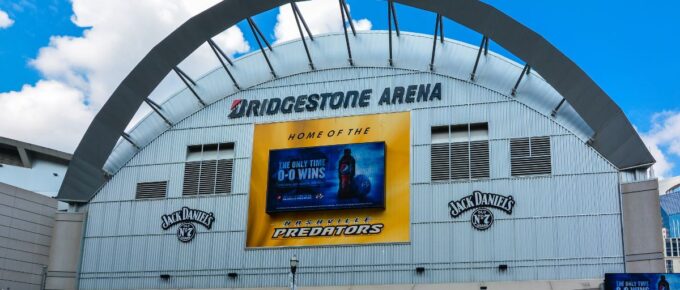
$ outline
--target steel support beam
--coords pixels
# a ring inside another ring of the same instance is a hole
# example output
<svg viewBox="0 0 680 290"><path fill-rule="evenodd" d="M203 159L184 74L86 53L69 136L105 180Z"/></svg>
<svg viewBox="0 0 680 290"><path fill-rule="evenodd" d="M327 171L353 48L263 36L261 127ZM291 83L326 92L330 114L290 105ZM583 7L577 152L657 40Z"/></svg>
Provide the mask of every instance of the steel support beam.
<svg viewBox="0 0 680 290"><path fill-rule="evenodd" d="M270 51L274 51L264 35L251 17L248 17L247 20L249 23L251 27L252 30L253 28L253 33L257 33L261 39L266 45Z"/></svg>
<svg viewBox="0 0 680 290"><path fill-rule="evenodd" d="M562 98L562 99L554 109L552 110L551 115L554 118L558 112L559 110L566 100L567 99Z"/></svg>
<svg viewBox="0 0 680 290"><path fill-rule="evenodd" d="M473 69L473 70L470 77L471 81L474 81L480 58L483 51L485 56L488 54L488 46L489 38L485 36L484 35L480 44Z"/></svg>
<svg viewBox="0 0 680 290"><path fill-rule="evenodd" d="M302 15L302 14L297 5L295 2L290 2L295 14L296 12L299 17L311 41L314 41L314 38L312 33Z"/></svg>
<svg viewBox="0 0 680 290"><path fill-rule="evenodd" d="M356 36L356 30L351 16L347 5L345 1L346 0L339 0L341 4L341 9L343 10L344 14L346 17L351 29L354 36ZM343 27L345 27L344 22L343 23Z"/></svg>
<svg viewBox="0 0 680 290"><path fill-rule="evenodd" d="M131 136L124 132L121 135L122 138L128 142L134 147L138 150L139 150L142 148L134 142L131 137Z"/></svg>
<svg viewBox="0 0 680 290"><path fill-rule="evenodd" d="M273 51L271 47L264 36L254 22L250 17L246 18L248 23L259 47L261 52L265 59L270 71L274 78L278 78L265 51L262 45L260 38L260 36L271 52L272 51Z"/></svg>
<svg viewBox="0 0 680 290"><path fill-rule="evenodd" d="M523 69L518 79L511 92L512 97L513 96L516 96L517 91L518 87L522 80L524 76L525 75L529 75L530 73L531 68L530 67L528 64L526 64Z"/></svg>
<svg viewBox="0 0 680 290"><path fill-rule="evenodd" d="M241 89L231 72L222 59L223 58L227 60L232 67L234 65L233 64L222 50L218 47L216 43L210 39L208 39L208 43L214 53L219 61L221 65L225 70L237 90L241 90Z"/></svg>
<svg viewBox="0 0 680 290"><path fill-rule="evenodd" d="M193 87L196 86L196 82L194 81L185 73L178 67L173 68L173 69L181 80L192 93L202 106L205 108L206 104L200 97Z"/></svg>
<svg viewBox="0 0 680 290"><path fill-rule="evenodd" d="M306 53L311 70L315 70L315 69L309 49L307 44L305 38L300 21L300 19L303 19L302 16L297 9L295 3L291 3L291 8L293 12L299 33ZM311 38L311 33L307 30L309 36L310 34L310 40ZM307 28L306 26L305 24L305 28ZM304 24L304 19L303 22Z"/></svg>
<svg viewBox="0 0 680 290"><path fill-rule="evenodd" d="M394 4L392 0L388 0L388 16L389 50L389 65L393 67L393 58L392 31L392 24L394 23L395 28L397 36L398 38L400 34L400 33L396 16L396 11L394 8Z"/></svg>
<svg viewBox="0 0 680 290"><path fill-rule="evenodd" d="M389 2L389 6L391 10L392 18L393 19L396 32L397 36L400 36L400 31L398 23L398 20L395 7L394 6L394 2L391 0Z"/></svg>
<svg viewBox="0 0 680 290"><path fill-rule="evenodd" d="M162 114L161 112L162 108L156 103L148 98L145 98L144 101L148 105L152 108L152 110L164 120L164 122L170 126L172 126L172 124L167 117Z"/></svg>
<svg viewBox="0 0 680 290"><path fill-rule="evenodd" d="M438 34L441 35L441 43L443 44L443 32L442 16L439 14L437 14L436 17L435 25L435 29L433 35L433 44L431 57L431 61L429 67L431 71L434 71L434 63L436 51L437 40Z"/></svg>
<svg viewBox="0 0 680 290"><path fill-rule="evenodd" d="M207 41L213 50L224 58L230 66L234 66L233 62L232 61L226 54L212 39L208 39Z"/></svg>
<svg viewBox="0 0 680 290"><path fill-rule="evenodd" d="M342 22L342 25L346 43L346 45L348 53L348 59L350 66L354 66L353 60L352 58L351 47L349 42L349 38L345 23L347 22L346 18L348 18L350 23L351 28L354 35L356 35L356 33L350 17L349 14L345 16L346 10L345 2L343 0L339 0L340 10Z"/></svg>

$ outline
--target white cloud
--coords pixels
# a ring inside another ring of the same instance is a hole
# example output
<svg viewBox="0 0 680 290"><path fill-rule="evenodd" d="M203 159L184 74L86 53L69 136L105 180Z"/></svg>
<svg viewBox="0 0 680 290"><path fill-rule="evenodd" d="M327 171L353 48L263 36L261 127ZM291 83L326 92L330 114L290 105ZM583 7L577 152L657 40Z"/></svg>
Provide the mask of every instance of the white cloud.
<svg viewBox="0 0 680 290"><path fill-rule="evenodd" d="M641 134L644 141L657 162L654 166L655 174L661 177L668 177L667 175L671 173L675 166L675 164L669 160L669 155L673 155L680 158L680 112L676 111L665 111L652 115L652 126L648 132Z"/></svg>
<svg viewBox="0 0 680 290"><path fill-rule="evenodd" d="M343 28L338 1L332 0L311 0L313 1L299 2L297 4L313 35L334 32L340 32ZM295 39L300 37L296 22L290 4L280 6L274 31L276 42L280 42ZM370 30L373 24L367 19L352 20L356 30Z"/></svg>
<svg viewBox="0 0 680 290"><path fill-rule="evenodd" d="M353 24L355 25L355 29L359 31L371 30L372 26L372 23L367 19L362 19L358 20L353 20Z"/></svg>
<svg viewBox="0 0 680 290"><path fill-rule="evenodd" d="M7 124L0 127L0 136L5 136L37 144L48 144L52 148L59 150L68 151L72 150L74 140L78 140L87 127L94 114L93 110L83 104L84 94L79 90L57 81L43 81L38 82L35 86L25 85L20 92L14 92L0 93L0 108L3 108L3 112L0 116L0 124Z"/></svg>
<svg viewBox="0 0 680 290"><path fill-rule="evenodd" d="M14 20L12 20L6 12L2 10L0 10L0 29L4 29L8 28L14 24Z"/></svg>
<svg viewBox="0 0 680 290"><path fill-rule="evenodd" d="M33 86L24 86L21 91L2 94L2 108L11 108L7 115L15 117L12 123L23 123L22 132L5 128L0 134L7 137L32 141L47 147L56 147L66 151L73 151L93 117L124 78L145 55L161 40L192 16L216 4L220 0L180 0L176 1L154 0L137 1L132 0L103 1L99 0L72 0L73 10L72 22L86 29L82 37L53 36L48 46L41 48L39 54L30 64L40 72L44 79ZM211 51L205 46L192 54L191 59L183 62L181 68L195 77L219 65ZM226 53L247 52L249 47L238 27L233 27L214 38ZM163 99L179 87L179 80L169 78L153 94L163 94ZM59 100L59 110L45 107L55 105L54 100ZM78 125L72 117L63 118L74 112L78 119ZM40 119L31 116L40 111ZM51 121L41 124L42 119Z"/></svg>

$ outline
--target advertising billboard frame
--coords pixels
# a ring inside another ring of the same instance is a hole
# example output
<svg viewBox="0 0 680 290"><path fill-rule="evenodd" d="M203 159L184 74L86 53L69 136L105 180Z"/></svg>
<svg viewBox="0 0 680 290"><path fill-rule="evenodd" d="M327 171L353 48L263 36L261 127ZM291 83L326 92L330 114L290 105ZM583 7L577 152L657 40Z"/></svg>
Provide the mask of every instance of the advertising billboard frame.
<svg viewBox="0 0 680 290"><path fill-rule="evenodd" d="M268 142L254 142L252 149L251 172L245 243L245 250L259 250L275 248L300 248L344 246L363 246L379 244L411 244L411 207L410 203L411 189L411 111L397 111L388 113L374 113L346 116L326 117L254 124L254 139ZM385 142L384 166L385 170L385 208L371 208L334 210L266 213L266 193L270 151L278 149L317 147L327 145L358 144L375 142ZM300 229L300 234L306 234L310 227L337 228L353 228L348 232L336 232L331 235L293 235L289 236L277 235L281 230ZM314 138L292 137L303 132L322 132L331 134ZM348 134L351 128L364 129L361 135ZM360 226L371 226L369 233L361 232ZM332 136L333 130L337 133L343 132L342 136L338 135ZM356 233L356 225L360 228Z"/></svg>
<svg viewBox="0 0 680 290"><path fill-rule="evenodd" d="M659 289L666 290L677 288L680 284L680 273L605 273L605 277L603 285L603 290L626 290L630 289L647 290L655 290Z"/></svg>
<svg viewBox="0 0 680 290"><path fill-rule="evenodd" d="M267 179L272 178L269 175L271 172L271 154L276 151L299 150L318 148L336 146L356 145L373 144L383 144L382 161L382 192L381 196L382 204L375 206L363 206L349 207L327 208L303 209L276 210L271 212L270 207L270 194L269 181L268 179L265 188L266 198L266 213L270 215L274 215L282 213L299 212L331 211L340 211L352 209L380 209L385 210L387 206L386 203L386 191L387 191L385 171L386 171L387 149L387 145L385 141L367 141L369 142L346 143L329 145L309 146L290 148L269 149L269 161L267 169L268 175Z"/></svg>

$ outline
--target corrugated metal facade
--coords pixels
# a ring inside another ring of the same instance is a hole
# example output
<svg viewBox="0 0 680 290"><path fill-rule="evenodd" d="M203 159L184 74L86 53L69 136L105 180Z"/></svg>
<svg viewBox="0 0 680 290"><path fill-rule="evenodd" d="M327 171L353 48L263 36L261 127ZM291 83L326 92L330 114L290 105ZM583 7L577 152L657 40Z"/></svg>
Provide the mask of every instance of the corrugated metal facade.
<svg viewBox="0 0 680 290"><path fill-rule="evenodd" d="M280 79L238 93L236 98L259 99L313 93L373 88L370 107L234 119L227 118L232 98L224 99L190 116L162 134L137 154L103 187L90 204L80 282L81 289L264 287L288 285L289 258L296 253L301 261L298 280L301 285L383 284L601 278L607 272L622 272L624 268L617 169L586 144L583 137L564 126L544 112L492 90L470 82L435 74L385 68L353 68L313 72ZM358 246L333 246L245 250L245 241L252 144L268 140L253 140L254 124L274 122L399 111L411 111L411 242L406 244L385 244ZM430 128L434 126L488 122L490 146L490 179L430 183ZM233 194L182 198L181 194L187 145L232 142L235 146ZM481 232L471 228L469 212L456 219L450 217L447 202L469 194L474 190L514 196L517 203L512 215L498 214L492 229ZM552 174L547 176L510 177L509 138L551 136ZM162 231L159 217L183 206L214 212L217 219L210 231L199 227L199 233L191 243L179 243L173 231ZM442 101L397 105L377 106L377 100L385 87L442 82ZM168 198L154 200L134 200L136 182L168 180ZM508 271L498 272L498 264L508 264ZM159 274L169 274L173 277L166 282L160 279ZM238 279L227 278L229 271L238 273ZM425 273L416 274L414 268L425 267Z"/></svg>

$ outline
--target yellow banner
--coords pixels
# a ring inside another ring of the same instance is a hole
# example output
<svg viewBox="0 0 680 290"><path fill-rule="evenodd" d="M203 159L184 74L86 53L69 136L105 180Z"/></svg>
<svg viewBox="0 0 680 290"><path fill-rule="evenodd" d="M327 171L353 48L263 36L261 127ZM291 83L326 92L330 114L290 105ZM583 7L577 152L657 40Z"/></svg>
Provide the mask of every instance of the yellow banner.
<svg viewBox="0 0 680 290"><path fill-rule="evenodd" d="M406 112L396 113L336 118L255 125L246 247L250 248L329 245L410 242L410 197L409 193L410 155L410 114ZM385 191L384 208L374 208L304 211L274 212L267 213L267 193L270 150L311 147L342 144L356 144L369 142L384 142L384 177Z"/></svg>

